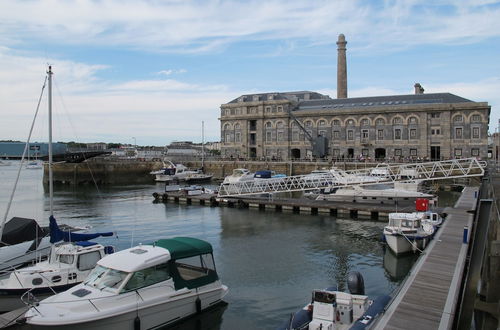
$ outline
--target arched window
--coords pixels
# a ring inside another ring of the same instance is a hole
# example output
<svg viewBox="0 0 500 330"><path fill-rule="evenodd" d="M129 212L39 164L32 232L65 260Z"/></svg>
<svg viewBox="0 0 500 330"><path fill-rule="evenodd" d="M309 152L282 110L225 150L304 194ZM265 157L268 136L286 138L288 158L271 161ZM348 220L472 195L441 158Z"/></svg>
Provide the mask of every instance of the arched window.
<svg viewBox="0 0 500 330"><path fill-rule="evenodd" d="M461 115L457 115L453 117L453 122L458 123L464 122L463 121L463 116Z"/></svg>
<svg viewBox="0 0 500 330"><path fill-rule="evenodd" d="M418 124L418 120L417 118L412 116L412 117L409 118L409 124Z"/></svg>
<svg viewBox="0 0 500 330"><path fill-rule="evenodd" d="M378 118L376 121L376 125L383 125L385 124L385 120L382 118Z"/></svg>
<svg viewBox="0 0 500 330"><path fill-rule="evenodd" d="M350 120L347 120L346 124L349 126L353 126L354 124L354 120L352 119L348 119Z"/></svg>
<svg viewBox="0 0 500 330"><path fill-rule="evenodd" d="M333 121L333 126L340 126L341 125L340 120L336 119L334 120Z"/></svg>
<svg viewBox="0 0 500 330"><path fill-rule="evenodd" d="M235 130L239 130L241 127L239 123L236 123L234 127Z"/></svg>
<svg viewBox="0 0 500 330"><path fill-rule="evenodd" d="M266 122L265 127L267 129L273 128L272 127L272 126L271 122Z"/></svg>
<svg viewBox="0 0 500 330"><path fill-rule="evenodd" d="M473 114L471 117L471 121L474 122L480 122L481 120L481 115L477 114Z"/></svg>
<svg viewBox="0 0 500 330"><path fill-rule="evenodd" d="M284 123L280 121L280 122L277 123L276 126L278 129L283 129L284 127Z"/></svg>
<svg viewBox="0 0 500 330"><path fill-rule="evenodd" d="M224 126L224 130L229 130L230 128L230 124L228 123L227 122Z"/></svg>
<svg viewBox="0 0 500 330"><path fill-rule="evenodd" d="M318 126L322 126L320 127L326 126L326 121L324 120L320 120L319 119Z"/></svg>
<svg viewBox="0 0 500 330"><path fill-rule="evenodd" d="M305 126L308 127L312 127L312 121L309 120L305 122Z"/></svg>
<svg viewBox="0 0 500 330"><path fill-rule="evenodd" d="M402 124L403 122L401 117L395 117L393 120L393 124Z"/></svg>

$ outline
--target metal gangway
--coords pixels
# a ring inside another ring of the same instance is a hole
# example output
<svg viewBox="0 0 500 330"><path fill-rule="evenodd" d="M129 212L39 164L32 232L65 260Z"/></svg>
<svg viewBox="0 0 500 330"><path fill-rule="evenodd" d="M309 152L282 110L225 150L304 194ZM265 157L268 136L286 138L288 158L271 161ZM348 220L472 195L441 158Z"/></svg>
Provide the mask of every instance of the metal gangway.
<svg viewBox="0 0 500 330"><path fill-rule="evenodd" d="M284 192L304 191L328 188L379 184L384 183L388 184L396 182L417 182L429 180L451 179L478 176L483 176L486 163L475 158L466 158L449 160L402 164L379 164L377 167L347 171L332 168L324 172L278 178L260 179L228 184L222 183L219 189L218 197L228 197L248 195L269 194Z"/></svg>

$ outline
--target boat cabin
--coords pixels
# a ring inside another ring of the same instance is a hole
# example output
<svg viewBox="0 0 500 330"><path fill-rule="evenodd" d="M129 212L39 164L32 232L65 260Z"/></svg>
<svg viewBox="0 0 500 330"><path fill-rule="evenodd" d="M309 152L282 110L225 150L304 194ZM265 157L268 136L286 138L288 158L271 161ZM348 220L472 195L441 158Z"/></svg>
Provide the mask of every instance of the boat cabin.
<svg viewBox="0 0 500 330"><path fill-rule="evenodd" d="M389 222L387 227L391 227L406 230L418 230L421 226L421 220L422 218L418 215L414 213L389 213Z"/></svg>
<svg viewBox="0 0 500 330"><path fill-rule="evenodd" d="M101 289L105 289L120 293L129 292L168 280L172 280L175 291L184 288L193 289L214 282L218 280L213 255L212 247L209 243L195 238L177 237L177 238L157 240L153 245L142 245L121 251L108 258L102 259L86 280L85 284Z"/></svg>

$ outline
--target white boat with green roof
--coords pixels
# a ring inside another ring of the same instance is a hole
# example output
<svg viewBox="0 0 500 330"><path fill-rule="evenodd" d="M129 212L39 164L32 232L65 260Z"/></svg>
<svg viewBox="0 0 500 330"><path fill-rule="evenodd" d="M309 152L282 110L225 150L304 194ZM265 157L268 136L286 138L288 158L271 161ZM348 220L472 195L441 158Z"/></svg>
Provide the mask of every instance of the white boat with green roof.
<svg viewBox="0 0 500 330"><path fill-rule="evenodd" d="M158 240L152 245L141 245L112 254L101 259L85 281L71 289L43 300L37 305L31 307L25 315L26 321L33 329L137 329L151 329L172 324L221 302L229 290L219 279L214 263L212 246L208 242L195 238L178 237Z"/></svg>

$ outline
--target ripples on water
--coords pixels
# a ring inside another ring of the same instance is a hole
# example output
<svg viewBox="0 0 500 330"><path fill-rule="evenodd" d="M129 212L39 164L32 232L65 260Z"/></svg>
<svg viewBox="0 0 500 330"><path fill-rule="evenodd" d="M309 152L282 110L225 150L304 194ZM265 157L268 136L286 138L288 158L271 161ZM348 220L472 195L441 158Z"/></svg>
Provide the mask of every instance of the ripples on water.
<svg viewBox="0 0 500 330"><path fill-rule="evenodd" d="M373 297L382 294L389 294L403 279L415 261L415 255L397 258L389 251L385 251L380 241L384 222L338 219L329 216L286 213L243 209L215 208L203 206L153 203L152 193L161 191L163 186L158 184L100 188L99 193L95 187L79 187L59 186L55 188L54 213L59 222L77 226L92 226L94 231L115 231L118 237L98 239L101 243L114 245L120 250L139 243L150 243L157 239L176 236L193 236L209 241L213 246L217 269L222 281L230 290L225 300L228 304L179 325L174 329L274 329L287 319L291 313L302 307L309 299L313 289L338 285L339 289L344 289L347 275L351 270L360 271L365 279L366 293ZM41 170L24 170L10 216L22 216L35 218L45 225L48 221L48 197L41 184ZM9 197L17 168L12 166L0 169L2 179L0 197L2 217Z"/></svg>

